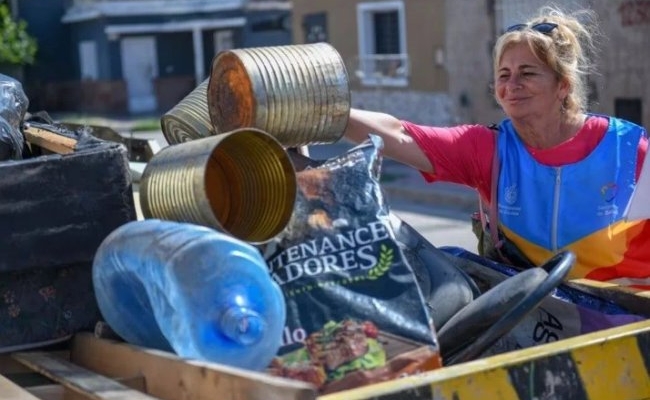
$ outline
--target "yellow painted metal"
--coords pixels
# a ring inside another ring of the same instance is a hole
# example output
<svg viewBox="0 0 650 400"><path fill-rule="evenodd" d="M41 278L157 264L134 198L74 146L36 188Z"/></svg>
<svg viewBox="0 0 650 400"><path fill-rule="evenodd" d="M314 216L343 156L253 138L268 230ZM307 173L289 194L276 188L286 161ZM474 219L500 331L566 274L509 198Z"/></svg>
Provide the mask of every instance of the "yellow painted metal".
<svg viewBox="0 0 650 400"><path fill-rule="evenodd" d="M650 398L650 380L644 361L639 352L633 350L638 346L634 336L611 341L606 341L601 344L586 347L573 352L573 357L579 367L580 374L583 380L585 389L590 399L643 399Z"/></svg>
<svg viewBox="0 0 650 400"><path fill-rule="evenodd" d="M480 371L470 375L463 375L450 379L443 385L432 384L434 398L439 399L486 399L502 400L519 399L514 389L510 384L507 372L503 369L490 369L492 370Z"/></svg>
<svg viewBox="0 0 650 400"><path fill-rule="evenodd" d="M636 339L638 335L650 333L650 321L639 322L517 351L507 353L396 380L327 395L320 396L318 400L354 400L369 399L381 396L403 394L420 387L430 387L434 400L457 400L483 398L501 400L520 399L508 373L509 368L521 366L562 354L569 353L574 361L584 388L589 400L636 400L650 398L650 377Z"/></svg>

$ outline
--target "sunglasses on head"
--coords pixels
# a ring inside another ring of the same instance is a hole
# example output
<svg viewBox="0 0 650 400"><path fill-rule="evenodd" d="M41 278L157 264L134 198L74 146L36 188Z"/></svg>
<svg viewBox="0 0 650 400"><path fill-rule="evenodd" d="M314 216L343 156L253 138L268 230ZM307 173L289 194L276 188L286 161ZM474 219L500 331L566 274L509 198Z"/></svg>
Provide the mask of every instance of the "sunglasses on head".
<svg viewBox="0 0 650 400"><path fill-rule="evenodd" d="M548 34L558 27L558 25L554 23L547 22L544 22L531 25L521 23L513 25L507 28L505 32L520 31L526 29L531 29L539 32L543 34Z"/></svg>

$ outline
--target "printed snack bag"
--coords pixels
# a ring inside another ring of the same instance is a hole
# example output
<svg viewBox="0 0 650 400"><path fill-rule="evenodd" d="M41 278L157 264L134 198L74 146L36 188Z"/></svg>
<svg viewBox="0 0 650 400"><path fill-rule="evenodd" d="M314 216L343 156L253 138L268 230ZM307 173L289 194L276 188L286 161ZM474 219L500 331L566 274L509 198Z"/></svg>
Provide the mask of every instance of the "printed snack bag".
<svg viewBox="0 0 650 400"><path fill-rule="evenodd" d="M413 271L402 253L388 219L389 211L384 201L378 180L381 164L380 149L383 143L379 137L371 135L370 140L318 166L297 172L299 191L293 215L285 230L264 248L263 252L273 278L282 288L287 305L287 320L281 348L268 370L271 374L310 382L325 394L441 367L434 327Z"/></svg>

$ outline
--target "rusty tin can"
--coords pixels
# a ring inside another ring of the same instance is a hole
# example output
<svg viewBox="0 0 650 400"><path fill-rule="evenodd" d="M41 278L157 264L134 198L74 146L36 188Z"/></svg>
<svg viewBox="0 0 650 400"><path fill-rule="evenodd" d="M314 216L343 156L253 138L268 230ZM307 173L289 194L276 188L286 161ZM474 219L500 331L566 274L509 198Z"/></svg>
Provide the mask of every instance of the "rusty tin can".
<svg viewBox="0 0 650 400"><path fill-rule="evenodd" d="M184 98L175 106L161 117L161 126L163 134L169 144L177 144L210 136L215 134L208 112L207 97L207 90L209 79L206 79Z"/></svg>
<svg viewBox="0 0 650 400"><path fill-rule="evenodd" d="M287 152L278 141L266 132L253 128L243 128L226 133L168 146L155 155L145 167L140 184L140 197L143 217L194 223L214 228L241 240L253 243L263 243L271 239L283 230L289 222L295 204L297 189L295 170Z"/></svg>
<svg viewBox="0 0 650 400"><path fill-rule="evenodd" d="M244 127L253 127L264 130L273 136L284 146L295 147L312 144L336 142L341 138L348 121L350 109L350 94L348 74L341 56L331 44L323 43L260 47L228 50L218 54L213 60L207 91L207 103L210 120L215 131L221 133Z"/></svg>

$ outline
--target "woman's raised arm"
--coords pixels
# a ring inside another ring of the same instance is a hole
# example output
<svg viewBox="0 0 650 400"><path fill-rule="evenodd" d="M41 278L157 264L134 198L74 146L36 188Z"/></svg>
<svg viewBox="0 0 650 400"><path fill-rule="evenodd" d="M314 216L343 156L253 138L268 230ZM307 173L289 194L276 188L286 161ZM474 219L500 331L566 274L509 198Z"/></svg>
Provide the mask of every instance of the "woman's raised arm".
<svg viewBox="0 0 650 400"><path fill-rule="evenodd" d="M401 121L389 114L378 112L362 110L354 108L350 110L350 117L343 136L348 140L354 143L360 143L366 140L371 133L380 136L383 140L384 144L384 148L382 152L384 156L406 164L423 171L433 173L433 167L431 163L412 137L404 131Z"/></svg>

